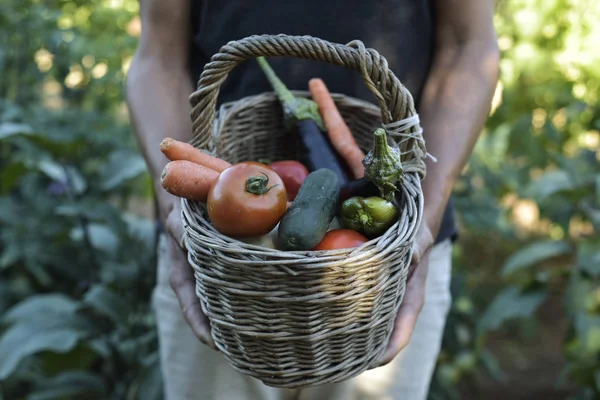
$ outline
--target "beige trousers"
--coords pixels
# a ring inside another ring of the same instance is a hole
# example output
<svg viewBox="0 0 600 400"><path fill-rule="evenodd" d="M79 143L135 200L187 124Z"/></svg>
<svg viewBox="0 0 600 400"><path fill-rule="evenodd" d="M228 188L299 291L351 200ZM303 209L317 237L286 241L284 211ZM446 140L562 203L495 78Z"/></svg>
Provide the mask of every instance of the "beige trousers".
<svg viewBox="0 0 600 400"><path fill-rule="evenodd" d="M197 340L184 319L176 297L169 284L168 252L165 238L161 238L159 246L158 279L154 294L153 303L157 317L161 360L164 382L165 400L286 400L290 399L311 400L425 400L439 351L446 318L450 306L451 244L448 240L435 246L430 253L430 263L426 286L425 304L419 317L409 345L389 364L363 373L357 377L345 382L304 389L298 391L268 387L257 380L239 373L232 368L221 354L207 347Z"/></svg>

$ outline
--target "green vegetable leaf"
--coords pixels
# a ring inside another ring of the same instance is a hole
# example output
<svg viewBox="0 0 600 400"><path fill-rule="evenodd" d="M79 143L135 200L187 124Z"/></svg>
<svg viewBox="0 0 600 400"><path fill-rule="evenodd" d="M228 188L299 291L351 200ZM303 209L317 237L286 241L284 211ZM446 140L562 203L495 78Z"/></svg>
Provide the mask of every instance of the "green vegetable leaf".
<svg viewBox="0 0 600 400"><path fill-rule="evenodd" d="M43 159L38 162L37 167L38 169L50 178L54 180L62 182L66 182L67 178L66 172L62 165L54 161L47 159Z"/></svg>
<svg viewBox="0 0 600 400"><path fill-rule="evenodd" d="M100 275L102 282L120 287L129 287L135 284L140 279L139 270L139 265L133 262L127 263L103 262Z"/></svg>
<svg viewBox="0 0 600 400"><path fill-rule="evenodd" d="M7 311L2 318L3 323L13 324L25 321L49 318L53 315L64 315L73 313L77 307L77 302L62 294L58 293L51 293L49 294L43 294L34 296L20 302Z"/></svg>
<svg viewBox="0 0 600 400"><path fill-rule="evenodd" d="M541 201L558 192L568 190L573 190L576 186L572 177L564 170L557 170L548 172L538 179L533 181L526 190L526 196L534 199L538 201Z"/></svg>
<svg viewBox="0 0 600 400"><path fill-rule="evenodd" d="M577 273L572 273L570 277L566 291L564 300L567 313L571 315L576 315L581 309L586 309L589 302L590 296L594 291L595 289L594 285L591 279L586 278L583 274Z"/></svg>
<svg viewBox="0 0 600 400"><path fill-rule="evenodd" d="M75 195L81 194L85 191L87 187L87 183L85 179L79 171L75 167L69 166L66 171L66 174L68 178L70 188Z"/></svg>
<svg viewBox="0 0 600 400"><path fill-rule="evenodd" d="M47 376L53 376L64 371L79 370L87 370L93 368L93 365L101 359L102 355L98 352L85 340L81 342L73 349L65 353L45 352L36 357L36 361Z"/></svg>
<svg viewBox="0 0 600 400"><path fill-rule="evenodd" d="M7 329L0 339L0 380L5 379L13 373L21 361L30 356L43 351L48 351L62 353L72 350L78 343L90 333L90 326L86 321L78 316L58 313L50 313L38 318L21 321Z"/></svg>
<svg viewBox="0 0 600 400"><path fill-rule="evenodd" d="M506 276L524 268L526 268L548 259L569 253L572 249L569 243L562 241L540 241L531 244L513 254L505 263L502 270L502 274Z"/></svg>
<svg viewBox="0 0 600 400"><path fill-rule="evenodd" d="M101 398L106 395L106 390L102 377L81 371L66 371L54 377L43 380L37 383L31 394L29 395L28 400L61 400L67 398L87 398L91 395L95 398Z"/></svg>
<svg viewBox="0 0 600 400"><path fill-rule="evenodd" d="M594 240L590 239L590 240L581 241L578 245L577 252L577 264L580 269L594 276L600 276L600 240Z"/></svg>
<svg viewBox="0 0 600 400"><path fill-rule="evenodd" d="M145 161L140 154L131 152L119 151L111 154L108 162L102 172L101 189L106 191L115 189L124 183L145 173L147 169Z"/></svg>
<svg viewBox="0 0 600 400"><path fill-rule="evenodd" d="M14 162L4 167L0 173L0 189L1 193L8 193L14 186L20 177L24 175L27 171L27 168L24 163L20 162Z"/></svg>
<svg viewBox="0 0 600 400"><path fill-rule="evenodd" d="M5 122L0 125L0 140L16 135L28 135L34 132L33 131L32 127L26 124L10 122Z"/></svg>
<svg viewBox="0 0 600 400"><path fill-rule="evenodd" d="M114 291L102 285L95 285L87 292L83 300L83 304L92 308L99 313L108 317L116 323L120 323L124 322L130 310L127 303L120 298Z"/></svg>
<svg viewBox="0 0 600 400"><path fill-rule="evenodd" d="M14 244L8 244L3 250L3 251L0 255L0 270L4 269L12 265L21 259L22 252L18 246Z"/></svg>
<svg viewBox="0 0 600 400"><path fill-rule="evenodd" d="M95 223L102 223L111 228L114 233L126 233L128 226L123 220L122 215L116 207L104 201L97 199L81 199L73 202L65 202L55 208L55 213L64 216L73 217L82 216ZM79 230L77 235L79 235Z"/></svg>
<svg viewBox="0 0 600 400"><path fill-rule="evenodd" d="M592 354L600 351L600 316L590 315L584 312L578 312L575 318L575 327L578 335L584 347L589 354Z"/></svg>
<svg viewBox="0 0 600 400"><path fill-rule="evenodd" d="M478 324L478 329L480 332L491 331L500 327L504 322L514 319L529 317L533 314L546 298L546 291L538 291L526 293L521 293L519 289L515 287L509 287L498 294L486 311Z"/></svg>
<svg viewBox="0 0 600 400"><path fill-rule="evenodd" d="M505 382L507 379L507 375L502 369L496 357L487 349L483 349L481 352L480 357L482 364L487 371L494 379L500 382Z"/></svg>
<svg viewBox="0 0 600 400"><path fill-rule="evenodd" d="M125 214L123 218L127 224L130 236L135 238L139 240L149 246L153 246L155 240L156 226L155 222L146 218L145 218L130 214Z"/></svg>
<svg viewBox="0 0 600 400"><path fill-rule="evenodd" d="M94 248L110 253L116 251L119 245L119 237L107 226L103 224L89 223L87 227L91 243ZM84 236L84 230L80 226L72 230L70 234L71 239L77 241L83 240Z"/></svg>
<svg viewBox="0 0 600 400"><path fill-rule="evenodd" d="M589 219L596 227L600 227L600 208L593 206L591 201L582 201L580 205L582 209ZM598 199L598 203L600 203L600 193Z"/></svg>
<svg viewBox="0 0 600 400"><path fill-rule="evenodd" d="M163 382L158 355L152 357L151 362L144 374L140 383L137 398L141 400L161 400L163 391Z"/></svg>

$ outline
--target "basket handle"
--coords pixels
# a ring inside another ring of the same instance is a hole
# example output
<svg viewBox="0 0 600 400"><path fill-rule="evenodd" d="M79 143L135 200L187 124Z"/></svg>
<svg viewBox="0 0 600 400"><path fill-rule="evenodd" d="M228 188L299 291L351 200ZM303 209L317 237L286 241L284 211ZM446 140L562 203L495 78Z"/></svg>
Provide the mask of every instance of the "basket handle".
<svg viewBox="0 0 600 400"><path fill-rule="evenodd" d="M277 35L254 35L236 41L232 41L223 46L217 54L213 55L210 62L206 64L198 82L198 88L189 98L192 108L191 115L194 134L190 143L199 148L208 149L211 144L213 125L215 117L218 92L229 72L240 62L260 56L268 57L283 56L290 56L321 61L349 68L360 72L367 86L375 96L379 104L384 125L391 124L405 131L404 135L409 135L408 140L401 141L401 150L408 150L403 158L407 160L416 161L419 166L415 172L424 173L424 163L425 149L413 98L410 93L388 67L387 60L374 49L366 48L360 40L354 40L346 45L334 43L310 36L294 36L279 34ZM399 123L409 117L414 117L410 123Z"/></svg>

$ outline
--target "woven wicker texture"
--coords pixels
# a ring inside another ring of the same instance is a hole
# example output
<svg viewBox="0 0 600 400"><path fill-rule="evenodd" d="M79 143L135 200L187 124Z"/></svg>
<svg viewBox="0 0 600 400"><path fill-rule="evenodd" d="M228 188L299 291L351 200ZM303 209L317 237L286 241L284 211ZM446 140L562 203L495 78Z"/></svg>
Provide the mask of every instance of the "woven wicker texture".
<svg viewBox="0 0 600 400"><path fill-rule="evenodd" d="M371 148L373 128L384 126L392 139L402 150L405 173L402 186L396 197L401 216L398 222L383 235L357 248L322 252L286 252L250 244L221 235L210 224L204 204L182 200L182 216L186 234L184 239L196 279L196 292L211 323L213 339L221 352L238 371L257 378L270 386L296 388L341 381L351 378L372 367L384 351L392 329L396 312L403 298L414 236L421 221L423 201L420 181L424 174L425 146L411 96L389 69L384 58L358 41L346 45L334 44L316 38L278 35L274 36L255 36L229 43L207 64L198 84L198 89L191 97L194 138L191 143L228 161L298 159L299 147L294 133L284 130L281 106L273 92L242 99L223 106L216 114L215 106L219 88L230 70L241 61L259 56L291 56L319 60L354 69L361 73L380 106L341 95L333 95L335 103L365 153ZM307 92L294 92L307 97Z"/></svg>

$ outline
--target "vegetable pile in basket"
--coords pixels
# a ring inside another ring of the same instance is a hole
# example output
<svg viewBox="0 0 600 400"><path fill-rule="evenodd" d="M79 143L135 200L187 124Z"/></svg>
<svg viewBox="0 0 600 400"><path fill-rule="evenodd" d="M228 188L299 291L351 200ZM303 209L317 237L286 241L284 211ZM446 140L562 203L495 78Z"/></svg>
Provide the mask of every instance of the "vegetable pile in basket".
<svg viewBox="0 0 600 400"><path fill-rule="evenodd" d="M308 83L313 100L294 96L279 80L262 57L259 62L283 105L286 128L295 128L305 155L301 160L281 160L265 163L249 160L233 164L208 154L190 144L170 138L163 139L160 147L162 152L170 161L162 172L161 183L164 189L173 195L206 205L208 217L213 227L222 234L248 243L286 251L315 251L357 247L384 234L398 219L399 215L394 196L401 181L403 171L398 149L388 144L386 132L381 128L375 129L372 148L366 156L359 147L339 112L328 90L321 79L313 79Z"/></svg>

